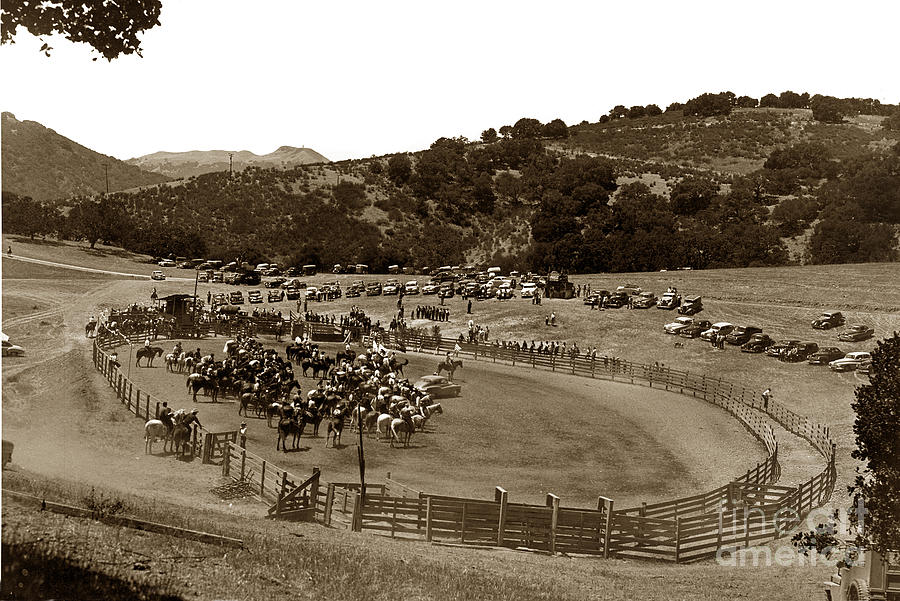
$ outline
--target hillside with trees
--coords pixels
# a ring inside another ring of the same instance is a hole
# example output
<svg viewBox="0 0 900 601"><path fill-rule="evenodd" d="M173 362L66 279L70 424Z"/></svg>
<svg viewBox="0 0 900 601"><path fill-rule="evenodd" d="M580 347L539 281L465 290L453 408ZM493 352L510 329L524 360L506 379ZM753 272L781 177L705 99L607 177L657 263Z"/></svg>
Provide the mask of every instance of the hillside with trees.
<svg viewBox="0 0 900 601"><path fill-rule="evenodd" d="M787 92L757 100L728 93L706 94L666 107L616 107L599 122L569 126L557 119L545 124L529 117L482 133L480 141L444 137L422 151L358 160L283 168L249 166L239 171L221 171L115 194L72 196L52 220L38 201L4 194L4 210L26 215L3 223L30 235L28 216L43 215L39 222L57 235L118 244L155 255L201 256L294 264L364 263L378 271L393 263L416 267L466 263L489 263L522 270L594 272L779 265L794 262L829 263L897 260L897 233L900 226L900 152L897 108L859 99L838 99Z"/></svg>
<svg viewBox="0 0 900 601"><path fill-rule="evenodd" d="M160 183L169 179L162 175L150 173L110 156L103 155L81 145L34 121L20 121L11 113L3 111L0 121L2 125L2 185L3 191L44 201L68 198L75 194L84 195L104 193L108 175L109 191L116 191Z"/></svg>
<svg viewBox="0 0 900 601"><path fill-rule="evenodd" d="M163 175L170 179L183 179L217 171L242 170L250 166L287 168L299 165L326 163L328 159L313 149L282 146L275 151L265 155L257 155L249 151L231 151L223 150L176 152L158 152L127 160L126 162L147 171Z"/></svg>

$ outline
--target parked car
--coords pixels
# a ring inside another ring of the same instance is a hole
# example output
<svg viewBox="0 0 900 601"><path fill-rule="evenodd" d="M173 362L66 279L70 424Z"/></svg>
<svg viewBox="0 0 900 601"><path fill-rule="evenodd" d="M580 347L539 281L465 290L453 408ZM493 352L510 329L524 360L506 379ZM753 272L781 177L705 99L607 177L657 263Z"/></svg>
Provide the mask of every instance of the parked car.
<svg viewBox="0 0 900 601"><path fill-rule="evenodd" d="M626 283L617 287L616 292L622 292L629 295L638 295L643 292L642 288L634 284L630 284Z"/></svg>
<svg viewBox="0 0 900 601"><path fill-rule="evenodd" d="M220 271L213 271L212 275L211 280L214 283L223 283L224 281L224 272Z"/></svg>
<svg viewBox="0 0 900 601"><path fill-rule="evenodd" d="M416 382L414 387L435 399L460 396L461 386L451 382L444 376L426 375Z"/></svg>
<svg viewBox="0 0 900 601"><path fill-rule="evenodd" d="M533 282L527 282L522 284L522 288L520 294L522 298L532 298L537 290L537 284Z"/></svg>
<svg viewBox="0 0 900 601"><path fill-rule="evenodd" d="M454 283L451 281L447 281L441 284L439 295L444 298L452 298L454 295Z"/></svg>
<svg viewBox="0 0 900 601"><path fill-rule="evenodd" d="M219 292L213 295L211 301L212 299L212 305L224 305L228 304L228 299L224 293Z"/></svg>
<svg viewBox="0 0 900 601"><path fill-rule="evenodd" d="M766 350L766 355L774 357L779 357L784 353L800 344L801 340L781 340L769 346Z"/></svg>
<svg viewBox="0 0 900 601"><path fill-rule="evenodd" d="M252 286L258 286L261 282L261 277L259 273L254 271L248 271L240 275L236 283L241 284Z"/></svg>
<svg viewBox="0 0 900 601"><path fill-rule="evenodd" d="M198 282L201 283L207 283L209 280L210 275L208 271L199 271L197 277Z"/></svg>
<svg viewBox="0 0 900 601"><path fill-rule="evenodd" d="M382 285L378 282L370 282L366 287L366 296L377 296L382 294Z"/></svg>
<svg viewBox="0 0 900 601"><path fill-rule="evenodd" d="M674 321L664 325L664 329L665 333L675 335L679 334L681 330L685 329L693 324L693 319L690 317L686 317L682 316L675 319Z"/></svg>
<svg viewBox="0 0 900 601"><path fill-rule="evenodd" d="M793 363L806 361L809 357L811 355L818 351L818 344L813 342L802 342L789 349L778 357L781 361Z"/></svg>
<svg viewBox="0 0 900 601"><path fill-rule="evenodd" d="M232 291L229 295L228 299L230 304L238 305L240 304L244 304L244 299L242 291Z"/></svg>
<svg viewBox="0 0 900 601"><path fill-rule="evenodd" d="M15 344L11 343L8 339L2 340L2 357L11 356L23 356L25 352L24 348Z"/></svg>
<svg viewBox="0 0 900 601"><path fill-rule="evenodd" d="M678 310L679 314L684 315L695 315L703 310L702 299L700 296L693 295L695 296L690 296L684 297Z"/></svg>
<svg viewBox="0 0 900 601"><path fill-rule="evenodd" d="M655 306L658 300L656 296L653 292L642 292L633 302L633 308L638 309L644 309L649 308Z"/></svg>
<svg viewBox="0 0 900 601"><path fill-rule="evenodd" d="M857 373L867 376L871 374L871 367L872 363L871 360L862 362L857 369Z"/></svg>
<svg viewBox="0 0 900 601"><path fill-rule="evenodd" d="M161 267L176 267L176 262L172 260L167 259L163 259L158 262L157 265Z"/></svg>
<svg viewBox="0 0 900 601"><path fill-rule="evenodd" d="M819 349L810 355L807 360L810 365L825 365L834 360L844 357L846 353L839 348L835 347L827 347Z"/></svg>
<svg viewBox="0 0 900 601"><path fill-rule="evenodd" d="M287 300L297 300L301 298L302 291L298 288L286 288L285 291L285 295Z"/></svg>
<svg viewBox="0 0 900 601"><path fill-rule="evenodd" d="M318 291L317 287L308 286L305 291L305 300L316 300L318 295Z"/></svg>
<svg viewBox="0 0 900 601"><path fill-rule="evenodd" d="M224 276L224 283L229 284L236 285L240 282L241 274L238 272L227 272Z"/></svg>
<svg viewBox="0 0 900 601"><path fill-rule="evenodd" d="M772 346L776 344L776 341L766 334L762 333L757 333L750 337L750 339L745 343L741 345L741 351L748 353L758 353L767 352Z"/></svg>
<svg viewBox="0 0 900 601"><path fill-rule="evenodd" d="M838 340L848 342L856 342L865 340L871 338L874 334L874 329L868 326L860 324L850 326L850 327L838 336Z"/></svg>
<svg viewBox="0 0 900 601"><path fill-rule="evenodd" d="M416 280L411 280L404 283L404 288L405 294L412 295L419 294L420 290L418 284Z"/></svg>
<svg viewBox="0 0 900 601"><path fill-rule="evenodd" d="M617 291L609 296L606 304L607 308L620 308L627 304L628 300L630 297L628 293L624 292L619 292Z"/></svg>
<svg viewBox="0 0 900 601"><path fill-rule="evenodd" d="M710 342L716 338L720 334L727 336L729 334L735 329L734 325L728 322L716 322L711 325L710 328L702 332L700 336L702 340Z"/></svg>
<svg viewBox="0 0 900 601"><path fill-rule="evenodd" d="M738 326L731 333L726 336L725 342L732 345L741 345L749 341L753 334L762 333L762 329L754 326Z"/></svg>
<svg viewBox="0 0 900 601"><path fill-rule="evenodd" d="M263 298L261 292L255 289L248 292L248 302L252 304L258 304L263 302Z"/></svg>
<svg viewBox="0 0 900 601"><path fill-rule="evenodd" d="M267 288L277 288L287 281L285 277L275 277L265 282L264 285Z"/></svg>
<svg viewBox="0 0 900 601"><path fill-rule="evenodd" d="M382 295L395 295L399 293L400 284L398 280L394 279L389 279L384 285L382 289Z"/></svg>
<svg viewBox="0 0 900 601"><path fill-rule="evenodd" d="M679 330L678 335L684 338L697 338L712 326L712 322L706 319L701 319L699 320L695 319L693 323L687 327Z"/></svg>
<svg viewBox="0 0 900 601"><path fill-rule="evenodd" d="M824 313L818 318L812 322L812 327L815 329L821 329L825 330L844 325L845 319L841 312L837 311L830 311Z"/></svg>
<svg viewBox="0 0 900 601"><path fill-rule="evenodd" d="M660 309L670 310L679 307L681 303L681 297L673 292L667 292L662 295L657 303L657 308Z"/></svg>
<svg viewBox="0 0 900 601"><path fill-rule="evenodd" d="M430 295L437 294L440 288L439 284L433 281L422 287L421 292L424 295Z"/></svg>
<svg viewBox="0 0 900 601"><path fill-rule="evenodd" d="M283 297L284 291L280 290L269 290L267 296L267 302L269 303L280 302Z"/></svg>
<svg viewBox="0 0 900 601"><path fill-rule="evenodd" d="M864 363L871 360L871 354L868 352L862 351L848 352L844 357L830 362L828 365L831 370L839 372L851 371L855 370Z"/></svg>
<svg viewBox="0 0 900 601"><path fill-rule="evenodd" d="M357 286L351 286L347 288L345 295L348 298L356 298L362 296L362 292Z"/></svg>

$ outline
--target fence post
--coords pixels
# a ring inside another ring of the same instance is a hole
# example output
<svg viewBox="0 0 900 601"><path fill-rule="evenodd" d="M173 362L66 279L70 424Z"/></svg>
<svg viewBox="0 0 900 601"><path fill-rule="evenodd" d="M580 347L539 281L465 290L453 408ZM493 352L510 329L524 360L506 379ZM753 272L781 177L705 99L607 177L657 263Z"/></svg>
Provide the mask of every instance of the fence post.
<svg viewBox="0 0 900 601"><path fill-rule="evenodd" d="M549 543L549 550L551 555L555 555L556 551L556 533L558 521L560 498L552 493L548 493L546 499L546 505L552 509L551 517Z"/></svg>
<svg viewBox="0 0 900 601"><path fill-rule="evenodd" d="M464 544L464 539L466 523L467 503L463 501L460 529L460 542Z"/></svg>
<svg viewBox="0 0 900 601"><path fill-rule="evenodd" d="M226 440L225 450L225 454L223 462L223 476L228 477L230 474L230 468L231 442Z"/></svg>
<svg viewBox="0 0 900 601"><path fill-rule="evenodd" d="M433 516L433 498L429 495L426 502L426 542L432 542L433 536L432 522Z"/></svg>
<svg viewBox="0 0 900 601"><path fill-rule="evenodd" d="M356 532L361 532L362 528L361 505L361 496L359 492L354 492L353 511L351 521L351 531Z"/></svg>
<svg viewBox="0 0 900 601"><path fill-rule="evenodd" d="M246 453L246 449L242 449L241 454L241 464L240 473L242 482L245 478ZM264 486L265 485L261 484L261 491L264 491ZM261 483L265 481L261 479ZM262 492L261 495L262 497Z"/></svg>
<svg viewBox="0 0 900 601"><path fill-rule="evenodd" d="M507 515L508 492L501 487L497 486L495 489L495 502L500 504L499 513L497 543L498 546L504 546L505 526Z"/></svg>
<svg viewBox="0 0 900 601"><path fill-rule="evenodd" d="M195 458L197 454L197 440L198 428L196 424L193 425L192 442L192 458ZM136 414L140 415L139 414L139 406L136 406Z"/></svg>
<svg viewBox="0 0 900 601"><path fill-rule="evenodd" d="M676 516L675 533L675 562L680 564L680 548L681 528L681 524L682 518Z"/></svg>
<svg viewBox="0 0 900 601"><path fill-rule="evenodd" d="M313 509L313 515L315 516L319 493L319 484L321 471L319 467L313 467L313 480L310 484L309 493Z"/></svg>
<svg viewBox="0 0 900 601"><path fill-rule="evenodd" d="M263 460L261 468L260 487L260 496L262 497L264 490L264 484L266 472L266 468L267 464L266 460ZM246 451L243 451L242 456L242 472L243 468L244 460L246 455Z"/></svg>
<svg viewBox="0 0 900 601"><path fill-rule="evenodd" d="M604 532L602 544L603 546L603 556L605 560L609 558L612 516L614 505L614 500L600 496L598 500L598 510L603 510L605 514L604 527Z"/></svg>
<svg viewBox="0 0 900 601"><path fill-rule="evenodd" d="M145 401L145 416L148 421L149 419L149 413L150 397L149 394ZM158 402L157 405L158 407Z"/></svg>
<svg viewBox="0 0 900 601"><path fill-rule="evenodd" d="M334 483L328 483L326 493L325 508L323 518L323 522L325 526L330 526L331 522L331 517L335 486Z"/></svg>

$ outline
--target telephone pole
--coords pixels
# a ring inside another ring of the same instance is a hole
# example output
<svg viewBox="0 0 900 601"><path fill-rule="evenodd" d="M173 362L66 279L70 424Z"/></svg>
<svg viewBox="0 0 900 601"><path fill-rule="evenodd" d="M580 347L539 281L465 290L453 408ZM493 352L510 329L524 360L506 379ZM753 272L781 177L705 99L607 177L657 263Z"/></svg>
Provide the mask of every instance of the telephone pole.
<svg viewBox="0 0 900 601"><path fill-rule="evenodd" d="M230 176L233 175L233 153L229 153L229 164L230 162L229 172Z"/></svg>

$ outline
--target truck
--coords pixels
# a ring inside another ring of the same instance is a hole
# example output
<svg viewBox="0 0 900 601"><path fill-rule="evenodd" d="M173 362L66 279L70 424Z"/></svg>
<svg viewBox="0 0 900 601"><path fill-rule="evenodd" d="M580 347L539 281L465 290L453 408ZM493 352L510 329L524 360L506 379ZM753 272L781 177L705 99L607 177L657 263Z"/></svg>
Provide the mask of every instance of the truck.
<svg viewBox="0 0 900 601"><path fill-rule="evenodd" d="M883 555L870 550L860 554L860 558L850 566L842 567L832 577L831 581L825 582L825 593L826 601L861 601L865 600L892 601L900 601L900 552L892 551Z"/></svg>
<svg viewBox="0 0 900 601"><path fill-rule="evenodd" d="M567 274L555 271L551 271L547 278L544 294L545 298L555 298L570 299L575 296L575 285L568 281Z"/></svg>

